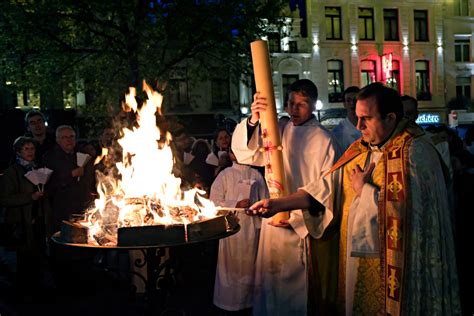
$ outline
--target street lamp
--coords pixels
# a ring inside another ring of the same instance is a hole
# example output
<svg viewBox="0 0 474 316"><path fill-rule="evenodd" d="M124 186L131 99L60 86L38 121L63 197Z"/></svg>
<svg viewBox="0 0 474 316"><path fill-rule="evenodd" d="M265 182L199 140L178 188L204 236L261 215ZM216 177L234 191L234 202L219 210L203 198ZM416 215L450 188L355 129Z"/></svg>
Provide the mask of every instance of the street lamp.
<svg viewBox="0 0 474 316"><path fill-rule="evenodd" d="M319 122L321 122L320 113L321 109L322 111L323 105L322 101L318 100L317 100L316 104L317 116Z"/></svg>

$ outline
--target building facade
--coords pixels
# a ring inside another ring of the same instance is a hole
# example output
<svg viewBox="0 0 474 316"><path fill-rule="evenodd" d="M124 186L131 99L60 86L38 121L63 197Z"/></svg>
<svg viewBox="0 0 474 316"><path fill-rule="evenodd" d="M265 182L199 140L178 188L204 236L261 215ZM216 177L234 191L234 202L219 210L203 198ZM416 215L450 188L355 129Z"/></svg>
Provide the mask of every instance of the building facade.
<svg viewBox="0 0 474 316"><path fill-rule="evenodd" d="M273 82L278 112L283 113L287 86L296 80L306 78L315 82L319 90L322 121L329 125L335 125L338 118L343 117L342 92L349 86L362 87L372 82L381 82L394 88L401 93L418 98L421 123L448 123L448 104L457 98L472 108L474 64L473 60L472 39L474 32L474 0L429 0L425 1L409 0L393 1L345 0L289 0L287 9L281 13L286 25L281 29L271 28L264 39L268 41L273 72ZM209 118L218 114L237 120L248 114L253 97L252 77L239 82L222 71L208 71L216 76L204 80L197 80L189 76L185 63L172 73L165 94L163 110L166 114L182 116L205 116ZM43 109L43 103L54 104L54 108L77 109L87 105L86 93L82 92L72 95L46 96L34 91L24 90L13 96L6 90L10 82L6 81L0 87L0 111L16 107L25 110L35 107ZM474 115L464 115L471 119Z"/></svg>
<svg viewBox="0 0 474 316"><path fill-rule="evenodd" d="M467 100L471 101L472 81L474 70L472 60L472 39L474 23L473 12L473 1L459 0L449 1L443 0L421 1L321 1L298 1L298 6L288 13L291 26L290 30L270 33L267 39L271 53L275 94L279 111L283 111L284 92L287 85L298 78L309 78L317 84L322 105L323 119L340 116L338 109L342 109L342 92L349 86L362 87L373 82L382 82L404 94L415 97L419 101L420 119L422 123L447 123L448 102L457 97L463 97ZM328 125L336 122L329 120Z"/></svg>

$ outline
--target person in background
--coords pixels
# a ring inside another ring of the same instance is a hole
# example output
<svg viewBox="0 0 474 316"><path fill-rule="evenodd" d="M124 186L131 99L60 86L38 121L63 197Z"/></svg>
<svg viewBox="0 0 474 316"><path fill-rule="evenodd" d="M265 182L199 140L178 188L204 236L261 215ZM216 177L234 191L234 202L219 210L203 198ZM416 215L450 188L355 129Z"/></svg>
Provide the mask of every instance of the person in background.
<svg viewBox="0 0 474 316"><path fill-rule="evenodd" d="M45 154L44 159L45 166L53 171L50 179L46 186L49 195L49 199L52 209L52 222L53 232L60 231L62 221L66 221L74 219L74 217L81 216L93 200L95 191L95 181L93 163L92 159L87 162L84 166L78 166L77 157L76 134L73 128L68 125L61 125L56 130L56 146ZM81 282L87 283L91 276L90 264L92 260L90 252L78 252L77 250L62 246L55 243L50 243L51 261L55 282L59 288L79 288ZM75 274L75 280L72 284L70 276Z"/></svg>
<svg viewBox="0 0 474 316"><path fill-rule="evenodd" d="M317 240L310 237L300 209L294 208L290 213L290 219L274 224L271 219L266 219L262 222L256 266L255 295L253 309L255 315L286 315L329 314L335 307L337 277L338 243L337 229L333 229L334 235L328 231L323 240ZM288 110L291 120L284 129L282 134L283 164L289 193L296 192L298 188L318 179L329 170L339 156L339 149L330 132L320 125L313 113L318 97L317 87L309 79L300 79L289 86ZM259 121L261 112L267 109L267 100L257 92L251 107L251 116L243 121L236 127L232 139L232 149L239 163L261 166L265 165L264 154L260 151L261 143Z"/></svg>
<svg viewBox="0 0 474 316"><path fill-rule="evenodd" d="M474 275L472 268L472 261L470 252L466 250L466 240L470 240L472 233L472 223L474 219L472 208L474 193L474 127L472 126L467 129L462 143L454 130L450 130L451 138L450 146L452 154L451 156L456 162L454 170L454 189L456 200L455 206L456 222L455 236L457 255L458 268L462 309L462 315L472 315L474 312L474 302L472 298L472 282Z"/></svg>
<svg viewBox="0 0 474 316"><path fill-rule="evenodd" d="M173 155L175 160L175 164L173 168L173 173L176 177L180 177L183 181L183 185L187 186L191 185L193 181L191 171L188 166L191 159L191 149L195 139L189 135L185 129L181 127L171 132L172 136L172 140L171 145L173 151Z"/></svg>
<svg viewBox="0 0 474 316"><path fill-rule="evenodd" d="M25 123L27 130L25 136L33 138L36 142L36 148L35 161L38 166L42 166L42 159L45 153L53 148L55 144L55 140L54 133L49 132L46 126L46 121L44 115L39 111L35 110L31 110L26 114L25 119Z"/></svg>
<svg viewBox="0 0 474 316"><path fill-rule="evenodd" d="M474 156L474 126L470 126L467 130L464 136L463 142L466 149L470 154Z"/></svg>
<svg viewBox="0 0 474 316"><path fill-rule="evenodd" d="M240 311L240 315L251 315L251 309L253 302L253 297L255 274L255 267L261 222L259 218L246 216L243 212L236 212L235 216L239 219L240 231L233 236L219 240L219 248L213 301L216 306L226 311ZM259 172L249 166L238 164L234 155L230 150L229 154L233 165L220 172L212 185L210 193L210 200L214 202L216 206L236 208L248 208L252 203L269 196L265 181Z"/></svg>
<svg viewBox="0 0 474 316"><path fill-rule="evenodd" d="M96 148L96 147L92 141L86 140L81 140L77 142L77 147L79 152L85 153L91 156L91 160L94 161L98 154Z"/></svg>
<svg viewBox="0 0 474 316"><path fill-rule="evenodd" d="M355 114L355 108L356 100L355 98L360 89L355 86L351 86L346 89L343 93L343 105L347 112L346 118L337 125L332 131L333 136L338 142L344 152L355 140L361 137L361 133L356 129L357 123L357 118Z"/></svg>
<svg viewBox="0 0 474 316"><path fill-rule="evenodd" d="M342 219L340 227L341 245L339 261L342 276L339 280L339 314L346 315L460 315L459 291L452 232L445 181L441 166L441 160L433 147L422 137L423 131L418 125L407 119L403 119L403 106L398 92L379 83L374 83L363 88L357 96L356 114L358 118L357 128L362 132L362 138L352 144L328 174L301 188L295 193L283 198L262 200L252 205L250 213L257 213L266 217L281 211L303 207L305 220L311 234L320 235L325 228L324 222L342 210Z"/></svg>
<svg viewBox="0 0 474 316"><path fill-rule="evenodd" d="M102 154L102 149L106 149L109 151L111 151L114 145L115 139L116 134L114 129L112 126L106 125L102 130L96 143L94 144L97 156L103 155Z"/></svg>
<svg viewBox="0 0 474 316"><path fill-rule="evenodd" d="M115 132L113 128L108 126L103 129L99 139L99 144L102 148L106 148L112 146L115 139Z"/></svg>
<svg viewBox="0 0 474 316"><path fill-rule="evenodd" d="M35 160L36 143L32 138L21 136L14 141L13 148L16 154L16 158L1 178L0 187L0 206L5 207L5 221L12 229L8 231L9 236L5 236L11 243L6 247L16 251L17 263L18 289L26 295L33 295L35 291L39 290L43 280L42 276L47 262L47 238L51 236L51 210L45 198L45 193L27 179L24 175L36 167Z"/></svg>
<svg viewBox="0 0 474 316"><path fill-rule="evenodd" d="M444 164L442 165L445 171L449 174L448 191L449 198L451 198L452 194L453 165L448 142L448 136L446 132L441 128L427 128L423 137L430 143L433 144L437 151L441 157ZM418 107L418 101L414 98L407 95L402 95L401 99L403 106L403 111L404 117L413 122L415 124L419 114ZM450 201L451 208L454 202Z"/></svg>
<svg viewBox="0 0 474 316"><path fill-rule="evenodd" d="M47 185L51 205L53 212L53 230L57 232L60 228L62 220L69 220L72 214L82 214L93 198L92 194L95 190L93 167L93 163L92 159L84 166L78 166L77 161L76 134L73 128L67 125L60 125L56 131L56 137L57 145L44 156L44 165L53 171L52 175Z"/></svg>
<svg viewBox="0 0 474 316"><path fill-rule="evenodd" d="M191 152L192 158L191 162L189 162L189 169L192 171L195 185L199 185L204 191L209 192L211 186L215 178L214 173L214 167L206 163L206 159L211 151L209 143L204 139L197 139L192 146Z"/></svg>
<svg viewBox="0 0 474 316"><path fill-rule="evenodd" d="M219 127L214 133L213 143L211 151L206 159L206 163L215 167L215 171L214 175L216 176L223 170L233 164L228 154L230 149L231 141L231 133L225 127Z"/></svg>

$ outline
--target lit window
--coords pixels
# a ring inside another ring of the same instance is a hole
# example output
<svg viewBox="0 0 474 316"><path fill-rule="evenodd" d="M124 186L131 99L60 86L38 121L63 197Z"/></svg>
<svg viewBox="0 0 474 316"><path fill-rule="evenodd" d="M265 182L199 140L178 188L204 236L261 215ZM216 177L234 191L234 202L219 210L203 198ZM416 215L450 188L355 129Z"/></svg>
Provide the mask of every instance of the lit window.
<svg viewBox="0 0 474 316"><path fill-rule="evenodd" d="M414 10L414 17L415 37L415 41L428 41L428 11L426 10Z"/></svg>
<svg viewBox="0 0 474 316"><path fill-rule="evenodd" d="M361 63L361 86L363 87L376 81L375 71L376 67L375 65L375 61L371 60L362 60Z"/></svg>
<svg viewBox="0 0 474 316"><path fill-rule="evenodd" d="M429 65L429 61L416 61L415 65L416 73L416 95L418 100L431 100L430 84Z"/></svg>
<svg viewBox="0 0 474 316"><path fill-rule="evenodd" d="M384 18L384 39L388 41L398 41L399 39L398 26L398 11L395 9L385 9L383 10Z"/></svg>
<svg viewBox="0 0 474 316"><path fill-rule="evenodd" d="M374 13L373 8L359 8L358 11L359 16L358 23L359 39L362 40L374 40Z"/></svg>
<svg viewBox="0 0 474 316"><path fill-rule="evenodd" d="M328 66L328 98L329 102L343 102L342 95L344 89L343 68L343 62L340 60L328 60L327 64Z"/></svg>
<svg viewBox="0 0 474 316"><path fill-rule="evenodd" d="M470 40L468 39L456 39L454 49L455 47L455 61L458 62L469 62L470 60Z"/></svg>
<svg viewBox="0 0 474 316"><path fill-rule="evenodd" d="M326 39L338 40L342 39L341 14L341 8L339 7L325 7L326 34Z"/></svg>
<svg viewBox="0 0 474 316"><path fill-rule="evenodd" d="M32 89L27 88L17 93L17 107L21 108L40 107L40 94Z"/></svg>

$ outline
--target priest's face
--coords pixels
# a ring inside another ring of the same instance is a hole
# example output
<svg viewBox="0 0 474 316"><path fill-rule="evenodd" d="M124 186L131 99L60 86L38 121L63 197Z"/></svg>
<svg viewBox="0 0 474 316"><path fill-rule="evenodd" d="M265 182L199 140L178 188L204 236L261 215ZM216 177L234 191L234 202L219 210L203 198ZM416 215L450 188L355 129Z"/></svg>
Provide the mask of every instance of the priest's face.
<svg viewBox="0 0 474 316"><path fill-rule="evenodd" d="M373 145L377 145L383 143L390 136L396 125L396 117L394 113L389 113L386 118L382 119L374 97L363 100L358 100L356 106L356 114L358 118L357 129L361 131L363 140Z"/></svg>
<svg viewBox="0 0 474 316"><path fill-rule="evenodd" d="M289 96L288 103L288 112L294 125L296 126L300 125L305 122L311 117L312 113L312 109L309 98L298 92L291 92Z"/></svg>

